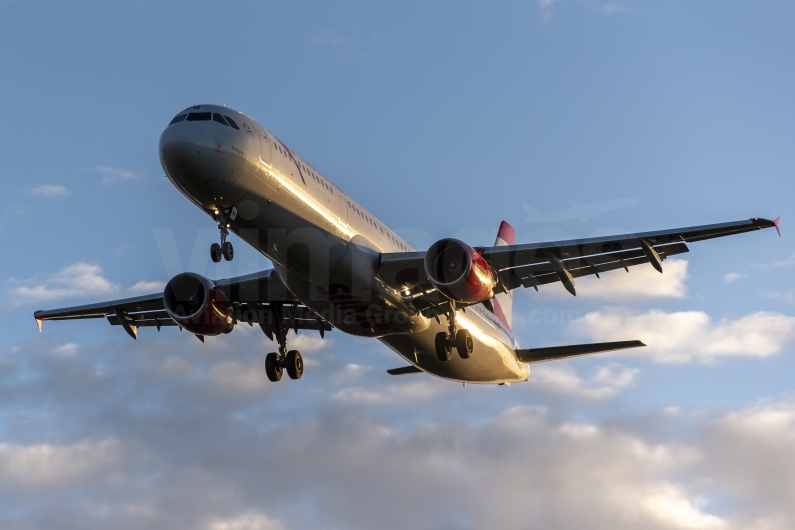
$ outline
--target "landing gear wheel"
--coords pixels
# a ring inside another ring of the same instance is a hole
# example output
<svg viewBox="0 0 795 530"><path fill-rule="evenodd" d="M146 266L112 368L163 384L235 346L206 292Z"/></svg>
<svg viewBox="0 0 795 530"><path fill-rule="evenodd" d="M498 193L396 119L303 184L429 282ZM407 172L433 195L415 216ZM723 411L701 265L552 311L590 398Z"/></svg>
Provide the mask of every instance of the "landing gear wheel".
<svg viewBox="0 0 795 530"><path fill-rule="evenodd" d="M222 246L222 252L223 256L226 261L231 261L234 256L234 250L232 245L230 241L225 241Z"/></svg>
<svg viewBox="0 0 795 530"><path fill-rule="evenodd" d="M469 331L465 329L461 329L456 332L455 340L456 348L461 358L469 358L472 356L474 345L472 337Z"/></svg>
<svg viewBox="0 0 795 530"><path fill-rule="evenodd" d="M449 361L452 357L452 349L449 344L449 335L445 332L440 332L436 334L435 343L435 347L437 355L440 361Z"/></svg>
<svg viewBox="0 0 795 530"><path fill-rule="evenodd" d="M223 252L220 245L217 243L213 243L210 249L212 261L217 263L221 261Z"/></svg>
<svg viewBox="0 0 795 530"><path fill-rule="evenodd" d="M299 351L295 350L290 350L286 356L285 365L288 375L291 379L301 379L303 372L303 364L302 357Z"/></svg>
<svg viewBox="0 0 795 530"><path fill-rule="evenodd" d="M269 380L275 382L281 380L283 375L283 368L280 357L276 352L272 352L266 355L265 364L266 374Z"/></svg>

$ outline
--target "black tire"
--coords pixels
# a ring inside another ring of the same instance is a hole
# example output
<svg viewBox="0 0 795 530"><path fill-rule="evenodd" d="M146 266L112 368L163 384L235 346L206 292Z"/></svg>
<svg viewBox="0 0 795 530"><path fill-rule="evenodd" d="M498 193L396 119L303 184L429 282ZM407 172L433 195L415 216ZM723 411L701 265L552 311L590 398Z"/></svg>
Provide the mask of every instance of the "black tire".
<svg viewBox="0 0 795 530"><path fill-rule="evenodd" d="M470 332L465 329L459 329L456 334L456 338L455 342L458 353L461 358L470 358L472 355L474 347L474 343Z"/></svg>
<svg viewBox="0 0 795 530"><path fill-rule="evenodd" d="M234 256L234 250L230 241L225 241L222 247L222 252L223 256L226 261L231 261Z"/></svg>
<svg viewBox="0 0 795 530"><path fill-rule="evenodd" d="M441 332L436 335L435 342L435 346L437 355L440 361L449 361L452 357L452 349L448 343L448 334L445 332Z"/></svg>
<svg viewBox="0 0 795 530"><path fill-rule="evenodd" d="M212 261L217 263L221 261L222 257L222 251L221 246L217 243L213 243L210 249Z"/></svg>
<svg viewBox="0 0 795 530"><path fill-rule="evenodd" d="M286 359L286 368L288 375L291 379L300 379L302 376L304 366L300 352L296 350L292 350L287 352Z"/></svg>
<svg viewBox="0 0 795 530"><path fill-rule="evenodd" d="M265 361L265 366L266 374L269 380L274 382L278 381L282 379L283 372L283 368L281 365L279 357L276 352L272 352L267 355Z"/></svg>

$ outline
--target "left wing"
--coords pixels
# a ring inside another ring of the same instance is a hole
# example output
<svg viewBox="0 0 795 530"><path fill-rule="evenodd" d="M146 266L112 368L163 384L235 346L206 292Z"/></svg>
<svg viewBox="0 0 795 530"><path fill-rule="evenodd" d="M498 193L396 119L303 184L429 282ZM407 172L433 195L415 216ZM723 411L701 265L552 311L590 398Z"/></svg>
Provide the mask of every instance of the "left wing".
<svg viewBox="0 0 795 530"><path fill-rule="evenodd" d="M279 326L287 325L287 329L305 329L323 332L331 330L331 326L301 304L284 285L273 269L238 277L213 282L233 305L235 322L243 321L249 324L258 323L270 338ZM111 325L120 325L132 338L137 338L137 328L142 327L156 327L159 331L162 326L178 326L165 309L162 292L146 295L92 304L50 310L36 311L34 315L41 331L43 320L62 320L106 318Z"/></svg>
<svg viewBox="0 0 795 530"><path fill-rule="evenodd" d="M539 285L560 282L572 295L576 295L574 278L619 269L650 262L661 273L663 260L673 255L689 252L687 243L774 227L778 230L779 220L754 218L743 221L623 235L538 243L474 248L489 265L497 280L495 293L507 291L521 286L538 288ZM444 302L444 297L433 288L424 272L424 252L381 254L379 273L386 283L401 292L406 300L414 301L420 308Z"/></svg>

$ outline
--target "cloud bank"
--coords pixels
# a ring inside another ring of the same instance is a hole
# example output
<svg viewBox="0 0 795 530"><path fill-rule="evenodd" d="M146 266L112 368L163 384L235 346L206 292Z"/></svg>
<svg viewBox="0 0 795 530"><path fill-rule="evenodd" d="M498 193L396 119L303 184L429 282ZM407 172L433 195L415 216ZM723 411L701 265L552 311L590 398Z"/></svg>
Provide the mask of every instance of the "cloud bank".
<svg viewBox="0 0 795 530"><path fill-rule="evenodd" d="M659 363L712 362L719 358L734 356L767 357L778 353L795 338L795 318L777 313L761 312L737 318L725 318L715 322L706 313L699 311L666 312L657 310L640 313L618 308L607 308L587 314L571 322L571 329L575 334L596 342L641 339L648 347L617 354L649 358Z"/></svg>

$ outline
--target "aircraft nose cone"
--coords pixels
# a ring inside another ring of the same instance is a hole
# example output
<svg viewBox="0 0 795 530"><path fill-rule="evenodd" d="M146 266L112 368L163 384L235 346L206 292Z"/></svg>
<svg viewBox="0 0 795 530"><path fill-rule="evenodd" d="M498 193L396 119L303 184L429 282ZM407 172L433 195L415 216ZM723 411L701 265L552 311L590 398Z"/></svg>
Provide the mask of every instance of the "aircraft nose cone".
<svg viewBox="0 0 795 530"><path fill-rule="evenodd" d="M168 126L161 134L159 148L161 163L166 172L172 174L189 166L199 160L203 148L204 136L202 130L194 124L183 122Z"/></svg>

